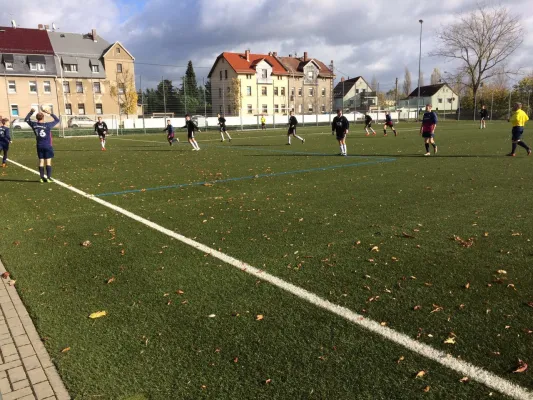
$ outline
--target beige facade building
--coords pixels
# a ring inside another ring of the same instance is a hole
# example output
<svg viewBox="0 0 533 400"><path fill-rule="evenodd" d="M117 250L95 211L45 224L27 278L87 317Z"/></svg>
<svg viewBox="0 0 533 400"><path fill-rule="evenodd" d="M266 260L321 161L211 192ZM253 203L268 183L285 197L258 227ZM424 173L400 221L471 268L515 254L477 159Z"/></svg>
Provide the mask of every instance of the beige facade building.
<svg viewBox="0 0 533 400"><path fill-rule="evenodd" d="M292 109L298 114L313 114L330 112L332 107L333 75L332 71L321 62L307 57L307 52L302 58L290 57L278 57L277 53L261 54L254 54L247 51L243 53L222 53L215 62L209 74L211 85L211 99L214 113L220 113L227 116L278 115L287 115Z"/></svg>

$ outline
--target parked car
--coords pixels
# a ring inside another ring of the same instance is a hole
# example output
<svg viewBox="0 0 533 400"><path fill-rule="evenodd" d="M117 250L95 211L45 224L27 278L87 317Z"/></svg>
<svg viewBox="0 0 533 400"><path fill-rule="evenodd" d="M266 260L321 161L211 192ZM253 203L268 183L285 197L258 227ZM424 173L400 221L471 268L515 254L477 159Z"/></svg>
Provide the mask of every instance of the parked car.
<svg viewBox="0 0 533 400"><path fill-rule="evenodd" d="M16 130L23 129L31 129L31 127L23 120L25 119L17 118L13 120L12 125L12 129Z"/></svg>
<svg viewBox="0 0 533 400"><path fill-rule="evenodd" d="M205 116L199 115L193 115L191 118L191 119L200 129L204 128L208 126L207 119Z"/></svg>
<svg viewBox="0 0 533 400"><path fill-rule="evenodd" d="M93 127L95 123L91 118L84 116L75 116L77 117L73 117L69 118L68 123L68 127L70 128L89 127Z"/></svg>

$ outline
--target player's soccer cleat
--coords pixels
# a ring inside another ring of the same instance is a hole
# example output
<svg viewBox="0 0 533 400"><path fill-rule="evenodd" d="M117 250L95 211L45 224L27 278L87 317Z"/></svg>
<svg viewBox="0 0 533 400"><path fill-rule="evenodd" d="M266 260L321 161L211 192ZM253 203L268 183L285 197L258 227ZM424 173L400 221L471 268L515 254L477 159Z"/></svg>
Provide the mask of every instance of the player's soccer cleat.
<svg viewBox="0 0 533 400"><path fill-rule="evenodd" d="M510 153L505 156L515 157L515 154L514 153Z"/></svg>
<svg viewBox="0 0 533 400"><path fill-rule="evenodd" d="M224 142L224 139L221 139L221 142Z"/></svg>
<svg viewBox="0 0 533 400"><path fill-rule="evenodd" d="M532 150L530 149L527 150L527 155L530 156L532 152Z"/></svg>
<svg viewBox="0 0 533 400"><path fill-rule="evenodd" d="M368 134L367 132L365 136L369 136L369 132Z"/></svg>
<svg viewBox="0 0 533 400"><path fill-rule="evenodd" d="M228 140L230 143L232 139L230 138Z"/></svg>
<svg viewBox="0 0 533 400"><path fill-rule="evenodd" d="M40 178L40 183L46 183L47 181L47 179L45 178Z"/></svg>
<svg viewBox="0 0 533 400"><path fill-rule="evenodd" d="M385 133L384 136L385 137L388 135Z"/></svg>
<svg viewBox="0 0 533 400"><path fill-rule="evenodd" d="M286 143L286 145L291 145L291 143Z"/></svg>
<svg viewBox="0 0 533 400"><path fill-rule="evenodd" d="M425 156L430 156L431 155L430 152L428 152L423 155Z"/></svg>
<svg viewBox="0 0 533 400"><path fill-rule="evenodd" d="M54 182L52 178L47 178L46 182L49 183L50 183Z"/></svg>
<svg viewBox="0 0 533 400"><path fill-rule="evenodd" d="M434 154L437 154L438 150L438 148L436 145L434 148Z"/></svg>
<svg viewBox="0 0 533 400"><path fill-rule="evenodd" d="M305 139L302 139L301 143L302 141L302 144L305 143Z"/></svg>
<svg viewBox="0 0 533 400"><path fill-rule="evenodd" d="M2 163L2 168L7 168L7 164L6 163Z"/></svg>
<svg viewBox="0 0 533 400"><path fill-rule="evenodd" d="M347 153L342 153L342 156L347 156Z"/></svg>

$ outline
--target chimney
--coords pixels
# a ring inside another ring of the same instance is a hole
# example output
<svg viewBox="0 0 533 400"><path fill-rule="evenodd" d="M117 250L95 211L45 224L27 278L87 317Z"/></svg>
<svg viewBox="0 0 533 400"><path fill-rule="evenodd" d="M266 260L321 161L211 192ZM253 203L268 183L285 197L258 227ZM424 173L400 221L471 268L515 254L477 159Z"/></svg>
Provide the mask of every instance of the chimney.
<svg viewBox="0 0 533 400"><path fill-rule="evenodd" d="M43 24L38 24L38 28L39 30L43 30L44 26L43 28Z"/></svg>
<svg viewBox="0 0 533 400"><path fill-rule="evenodd" d="M250 50L246 50L245 53L246 60L249 62L250 60Z"/></svg>
<svg viewBox="0 0 533 400"><path fill-rule="evenodd" d="M308 52L304 52L304 62L308 61Z"/></svg>
<svg viewBox="0 0 533 400"><path fill-rule="evenodd" d="M277 55L277 52L273 52L272 55L275 57L277 57L278 53Z"/></svg>
<svg viewBox="0 0 533 400"><path fill-rule="evenodd" d="M343 77L341 77L341 82L344 82L345 80L345 78Z"/></svg>
<svg viewBox="0 0 533 400"><path fill-rule="evenodd" d="M44 25L44 30L49 30L49 25Z"/></svg>
<svg viewBox="0 0 533 400"><path fill-rule="evenodd" d="M94 42L97 42L97 38L96 29L92 29L91 34L92 38Z"/></svg>
<svg viewBox="0 0 533 400"><path fill-rule="evenodd" d="M270 52L269 51L268 56L272 56L272 52Z"/></svg>

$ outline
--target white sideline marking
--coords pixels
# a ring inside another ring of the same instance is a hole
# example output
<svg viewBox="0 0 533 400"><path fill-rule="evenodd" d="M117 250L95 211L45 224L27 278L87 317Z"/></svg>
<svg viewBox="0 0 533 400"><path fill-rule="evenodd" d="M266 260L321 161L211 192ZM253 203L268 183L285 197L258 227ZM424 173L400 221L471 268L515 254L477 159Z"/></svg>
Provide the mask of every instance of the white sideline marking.
<svg viewBox="0 0 533 400"><path fill-rule="evenodd" d="M168 229L124 209L99 198L84 192L70 185L54 179L55 183L84 197L98 203L179 241L237 268L257 278L267 282L318 307L337 315L363 328L424 357L434 361L452 370L512 398L522 400L533 400L533 393L518 385L470 363L456 358L426 344L417 341L404 334L387 327L356 313L345 307L340 306L322 298L317 295L239 260ZM28 171L38 175L38 172L10 159L10 162Z"/></svg>

